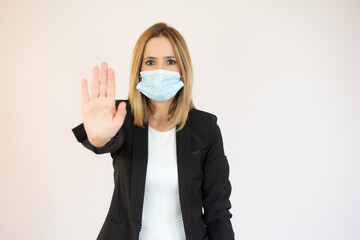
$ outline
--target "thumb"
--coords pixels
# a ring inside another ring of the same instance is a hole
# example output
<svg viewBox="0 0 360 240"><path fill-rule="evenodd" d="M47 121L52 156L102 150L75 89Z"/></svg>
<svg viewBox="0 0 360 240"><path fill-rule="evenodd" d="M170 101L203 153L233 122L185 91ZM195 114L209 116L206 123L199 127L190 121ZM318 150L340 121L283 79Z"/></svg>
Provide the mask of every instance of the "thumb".
<svg viewBox="0 0 360 240"><path fill-rule="evenodd" d="M125 102L121 102L118 106L115 117L114 116L114 121L117 122L122 125L127 112L126 109L126 104Z"/></svg>

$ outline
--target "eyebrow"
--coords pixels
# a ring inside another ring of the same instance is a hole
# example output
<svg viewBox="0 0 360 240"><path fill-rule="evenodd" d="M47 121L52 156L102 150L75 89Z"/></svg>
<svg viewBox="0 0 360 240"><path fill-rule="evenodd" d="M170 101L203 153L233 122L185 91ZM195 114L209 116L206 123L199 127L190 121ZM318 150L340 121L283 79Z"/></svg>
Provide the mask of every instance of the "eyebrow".
<svg viewBox="0 0 360 240"><path fill-rule="evenodd" d="M162 58L166 59L176 59L176 57L174 56L166 56ZM157 58L152 56L148 56L143 59L157 59Z"/></svg>

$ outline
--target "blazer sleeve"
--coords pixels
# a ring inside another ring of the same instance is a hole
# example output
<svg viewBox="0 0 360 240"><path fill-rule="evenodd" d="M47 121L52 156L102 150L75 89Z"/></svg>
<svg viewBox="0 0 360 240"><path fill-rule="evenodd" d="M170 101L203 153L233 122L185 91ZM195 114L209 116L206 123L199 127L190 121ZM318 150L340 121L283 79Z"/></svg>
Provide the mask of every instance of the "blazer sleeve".
<svg viewBox="0 0 360 240"><path fill-rule="evenodd" d="M204 161L203 170L203 184L202 189L203 195L204 221L207 227L208 235L210 240L234 240L234 233L230 219L232 215L229 211L231 204L229 199L231 192L231 185L229 179L229 165L223 149L223 144L221 132L219 127L217 124L217 120L216 116L212 115L210 126L209 139L209 148Z"/></svg>
<svg viewBox="0 0 360 240"><path fill-rule="evenodd" d="M80 124L74 128L72 130L78 142L82 143L83 146L97 154L112 153L116 152L117 151L121 148L124 143L125 139L125 136L123 128L120 128L120 129L114 137L107 143L104 146L100 147L96 147L91 144L88 139L87 136L83 123Z"/></svg>

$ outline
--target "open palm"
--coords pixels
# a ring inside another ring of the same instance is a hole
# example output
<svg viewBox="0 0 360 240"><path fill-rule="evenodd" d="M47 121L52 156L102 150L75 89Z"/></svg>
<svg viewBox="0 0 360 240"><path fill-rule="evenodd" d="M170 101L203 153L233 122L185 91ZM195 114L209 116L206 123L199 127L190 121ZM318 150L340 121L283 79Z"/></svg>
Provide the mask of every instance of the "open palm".
<svg viewBox="0 0 360 240"><path fill-rule="evenodd" d="M101 68L101 74L99 77L99 69L96 65L93 69L91 92L91 98L89 96L87 80L83 78L82 85L82 105L83 123L88 139L93 146L100 147L106 144L116 134L123 124L126 113L126 103L123 102L119 104L118 108L116 111L115 98L115 78L113 69L109 68L108 67L107 63L102 63Z"/></svg>

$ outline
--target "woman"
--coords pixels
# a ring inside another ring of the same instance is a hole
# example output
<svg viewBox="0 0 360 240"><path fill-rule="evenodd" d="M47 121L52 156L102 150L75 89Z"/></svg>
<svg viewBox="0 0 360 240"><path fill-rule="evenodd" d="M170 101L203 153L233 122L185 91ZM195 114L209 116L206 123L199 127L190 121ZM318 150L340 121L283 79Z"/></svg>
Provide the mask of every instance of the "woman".
<svg viewBox="0 0 360 240"><path fill-rule="evenodd" d="M110 153L113 160L115 186L109 212L97 239L114 240L123 239L127 240L138 239L144 240L175 239L199 239L222 240L235 239L231 223L230 202L231 185L228 179L229 167L223 148L222 137L214 115L195 109L191 96L192 84L192 69L190 57L185 41L178 31L161 22L152 26L141 35L135 47L133 54L129 90L129 100L115 100L115 79L113 70L103 62L99 79L99 68L94 66L90 99L86 79L82 80L83 123L73 129L75 136L85 147L98 154Z"/></svg>

